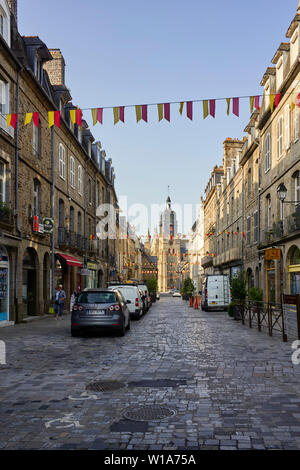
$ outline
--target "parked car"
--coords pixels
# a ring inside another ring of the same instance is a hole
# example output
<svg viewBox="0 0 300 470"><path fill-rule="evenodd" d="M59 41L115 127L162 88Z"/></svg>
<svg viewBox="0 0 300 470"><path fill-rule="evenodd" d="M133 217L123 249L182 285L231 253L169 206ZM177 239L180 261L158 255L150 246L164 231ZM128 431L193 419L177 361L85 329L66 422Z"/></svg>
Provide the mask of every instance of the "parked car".
<svg viewBox="0 0 300 470"><path fill-rule="evenodd" d="M77 336L84 331L91 330L115 330L120 336L124 336L125 332L125 328L130 329L130 313L125 299L119 290L112 290L100 289L84 289L76 298L72 308L71 321L71 332L72 336Z"/></svg>
<svg viewBox="0 0 300 470"><path fill-rule="evenodd" d="M230 284L228 275L207 275L204 280L203 285L201 296L201 306L204 311L217 309L226 310L231 302L231 295Z"/></svg>
<svg viewBox="0 0 300 470"><path fill-rule="evenodd" d="M181 295L179 291L178 290L174 290L173 295L172 293L172 297L181 297Z"/></svg>
<svg viewBox="0 0 300 470"><path fill-rule="evenodd" d="M138 283L138 287L140 291L142 291L144 298L146 310L145 314L148 310L149 310L152 304L150 296L148 290L147 285L146 285L143 283Z"/></svg>
<svg viewBox="0 0 300 470"><path fill-rule="evenodd" d="M118 289L123 295L127 303L128 310L129 310L131 319L140 319L143 314L143 305L142 294L136 285L127 284L123 284L119 283L121 284L109 286L108 289L111 290Z"/></svg>

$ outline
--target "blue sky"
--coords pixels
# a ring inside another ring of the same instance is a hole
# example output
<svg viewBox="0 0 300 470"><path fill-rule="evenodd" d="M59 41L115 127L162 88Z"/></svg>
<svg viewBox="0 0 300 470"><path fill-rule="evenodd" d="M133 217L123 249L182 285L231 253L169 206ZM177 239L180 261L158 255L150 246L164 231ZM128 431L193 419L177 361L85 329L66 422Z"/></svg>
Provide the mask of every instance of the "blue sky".
<svg viewBox="0 0 300 470"><path fill-rule="evenodd" d="M224 1L180 0L105 0L51 0L51 3L39 0L19 0L19 31L25 35L37 35L51 48L60 48L66 60L66 84L70 88L74 103L83 108L215 98L232 96L253 95L261 93L260 81L280 42L284 41L287 29L297 10L298 0L252 0L248 2L237 0ZM116 187L118 195L127 195L129 203L159 204L165 201L169 184L171 200L179 204L198 203L214 165L222 163L223 142L226 137L242 138L244 129L249 119L249 100L242 100L240 106L240 118L233 116L227 117L225 102L217 102L216 118L202 119L202 103L194 104L194 118L192 122L178 113L178 105L171 106L171 123L164 121L158 122L156 106L148 110L148 123L136 123L134 108L125 109L125 125L121 123L114 126L112 110L104 110L104 125L91 125L90 112L84 114L92 129L93 134L113 160L117 176Z"/></svg>

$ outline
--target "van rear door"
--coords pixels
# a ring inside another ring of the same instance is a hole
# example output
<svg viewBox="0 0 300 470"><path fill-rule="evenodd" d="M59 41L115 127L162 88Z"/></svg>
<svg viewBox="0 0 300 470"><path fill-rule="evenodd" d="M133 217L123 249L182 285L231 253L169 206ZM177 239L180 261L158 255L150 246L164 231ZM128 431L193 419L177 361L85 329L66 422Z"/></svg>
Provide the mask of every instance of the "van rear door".
<svg viewBox="0 0 300 470"><path fill-rule="evenodd" d="M224 299L224 289L223 276L210 276L209 278L208 276L207 291L207 300L208 306L214 306L223 305Z"/></svg>

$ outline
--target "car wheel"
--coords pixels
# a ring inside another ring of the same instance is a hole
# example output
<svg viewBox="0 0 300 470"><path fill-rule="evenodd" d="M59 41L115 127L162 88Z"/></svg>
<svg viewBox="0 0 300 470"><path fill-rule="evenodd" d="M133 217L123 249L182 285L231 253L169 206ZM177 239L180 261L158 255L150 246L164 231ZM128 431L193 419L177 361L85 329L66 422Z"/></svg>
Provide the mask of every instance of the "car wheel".
<svg viewBox="0 0 300 470"><path fill-rule="evenodd" d="M123 319L122 327L118 332L118 336L122 336L121 337L125 335L125 322Z"/></svg>
<svg viewBox="0 0 300 470"><path fill-rule="evenodd" d="M79 337L80 335L80 331L71 329L71 336L74 337Z"/></svg>
<svg viewBox="0 0 300 470"><path fill-rule="evenodd" d="M127 331L128 330L129 331L131 326L130 321L130 317L128 317Z"/></svg>

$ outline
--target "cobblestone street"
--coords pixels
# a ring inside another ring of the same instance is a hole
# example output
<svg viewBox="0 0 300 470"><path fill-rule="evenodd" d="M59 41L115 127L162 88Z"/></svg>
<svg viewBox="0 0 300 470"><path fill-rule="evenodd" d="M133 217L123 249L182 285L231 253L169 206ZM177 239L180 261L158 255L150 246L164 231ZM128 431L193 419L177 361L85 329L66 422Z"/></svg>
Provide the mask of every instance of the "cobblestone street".
<svg viewBox="0 0 300 470"><path fill-rule="evenodd" d="M7 350L7 365L0 365L0 449L141 449L145 450L166 449L300 449L300 366L293 366L291 359L291 344L250 329L230 319L226 312L204 312L192 309L179 298L162 297L140 321L131 322L131 330L122 338L111 335L71 338L69 325L70 317L66 315L61 322L50 319L0 329L0 339L5 341ZM126 408L155 404L166 405L177 412L174 416L160 421L134 422L124 418L123 413ZM90 382L116 380L125 383L124 387L116 391L104 392L87 391L86 387Z"/></svg>

